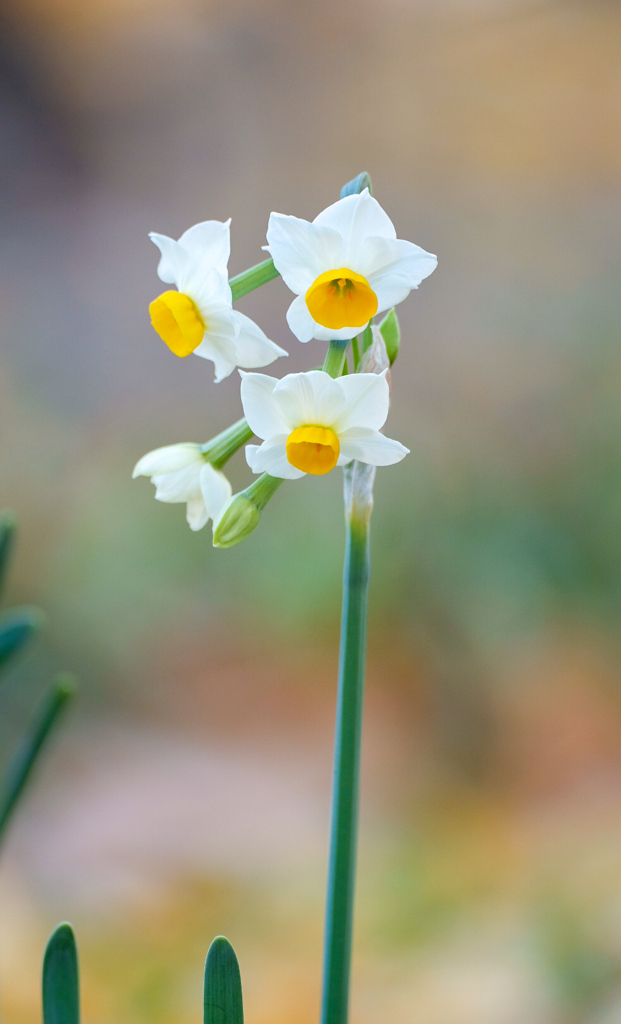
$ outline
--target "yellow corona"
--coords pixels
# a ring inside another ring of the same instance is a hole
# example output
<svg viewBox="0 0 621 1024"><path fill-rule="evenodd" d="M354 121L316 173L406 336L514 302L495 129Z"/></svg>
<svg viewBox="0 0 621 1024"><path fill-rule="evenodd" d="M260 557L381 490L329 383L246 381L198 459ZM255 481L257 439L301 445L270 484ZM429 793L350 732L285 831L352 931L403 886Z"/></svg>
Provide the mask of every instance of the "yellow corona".
<svg viewBox="0 0 621 1024"><path fill-rule="evenodd" d="M196 305L191 298L183 293L171 290L162 294L149 305L152 326L175 355L184 357L192 353L201 343L205 334L206 326Z"/></svg>
<svg viewBox="0 0 621 1024"><path fill-rule="evenodd" d="M324 327L333 330L338 330L349 327L364 327L378 310L378 299L366 278L346 268L339 268L320 275L306 292L306 301L307 307L314 321Z"/></svg>
<svg viewBox="0 0 621 1024"><path fill-rule="evenodd" d="M325 475L336 466L340 451L340 444L337 435L331 428L309 425L296 428L289 436L286 443L286 449L287 459L291 465L305 473L313 475Z"/></svg>

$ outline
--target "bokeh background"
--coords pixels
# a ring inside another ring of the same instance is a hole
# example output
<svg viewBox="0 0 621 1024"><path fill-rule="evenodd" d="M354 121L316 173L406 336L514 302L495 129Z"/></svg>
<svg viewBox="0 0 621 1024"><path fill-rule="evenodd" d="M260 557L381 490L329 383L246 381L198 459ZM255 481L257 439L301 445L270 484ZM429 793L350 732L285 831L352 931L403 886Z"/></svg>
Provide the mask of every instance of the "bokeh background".
<svg viewBox="0 0 621 1024"><path fill-rule="evenodd" d="M615 1024L621 1017L621 363L619 348L621 11L616 0L362 0L355 2L253 0L3 0L0 10L0 501L16 511L21 532L7 600L41 604L49 615L44 640L14 671L5 689L0 742L5 761L44 682L61 666L79 674L83 691L15 823L0 866L0 994L6 1022L28 1024L39 1019L39 967L44 941L57 920L70 918L79 936L86 1024L189 1024L200 1020L203 957L213 935L225 932L239 952L249 1024L311 1024L318 1016L343 533L339 474L282 487L250 541L231 551L212 550L209 530L191 535L181 507L156 504L148 481L130 481L133 464L145 451L174 441L207 439L240 414L237 379L213 386L211 363L175 359L150 329L146 305L161 289L149 229L176 236L199 219L232 217L233 274L258 261L270 210L314 218L361 169L371 172L376 195L405 237L440 255L438 271L400 307L403 337L387 431L413 450L406 461L377 475L352 1024ZM323 345L298 346L283 318L291 295L277 280L241 304L291 356L282 372L320 364ZM230 466L236 488L249 478L241 453Z"/></svg>

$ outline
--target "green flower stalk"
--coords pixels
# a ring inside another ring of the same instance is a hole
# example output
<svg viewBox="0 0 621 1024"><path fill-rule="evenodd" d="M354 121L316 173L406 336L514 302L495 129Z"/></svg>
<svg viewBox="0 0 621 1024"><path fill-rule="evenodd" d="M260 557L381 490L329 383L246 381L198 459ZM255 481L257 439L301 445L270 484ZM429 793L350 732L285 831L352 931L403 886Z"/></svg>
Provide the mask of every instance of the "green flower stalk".
<svg viewBox="0 0 621 1024"><path fill-rule="evenodd" d="M246 419L242 418L238 421L205 444L200 447L204 460L212 465L214 469L220 470L237 451L253 437L253 432L249 427Z"/></svg>
<svg viewBox="0 0 621 1024"><path fill-rule="evenodd" d="M353 461L344 471L346 538L335 744L331 834L325 932L322 1008L321 1024L346 1024L348 1012L356 859L360 761L365 670L368 593L370 570L369 541L369 523L373 505L372 491L376 467Z"/></svg>
<svg viewBox="0 0 621 1024"><path fill-rule="evenodd" d="M279 272L275 267L272 259L268 259L230 279L229 283L232 294L232 300L235 301L240 298L273 279L279 276Z"/></svg>

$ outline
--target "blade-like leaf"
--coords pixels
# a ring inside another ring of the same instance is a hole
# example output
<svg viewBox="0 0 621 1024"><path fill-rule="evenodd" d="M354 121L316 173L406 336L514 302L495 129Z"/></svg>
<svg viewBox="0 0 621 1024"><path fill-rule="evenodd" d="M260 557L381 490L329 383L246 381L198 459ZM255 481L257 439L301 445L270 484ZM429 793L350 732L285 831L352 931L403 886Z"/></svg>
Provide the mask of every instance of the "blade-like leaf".
<svg viewBox="0 0 621 1024"><path fill-rule="evenodd" d="M364 354L371 346L373 341L373 336L371 327L371 323L368 323L361 335L359 336L361 340L360 345L360 355Z"/></svg>
<svg viewBox="0 0 621 1024"><path fill-rule="evenodd" d="M229 941L224 936L218 936L213 941L209 949L205 966L204 991L204 1024L243 1024L243 1009L240 971L236 955Z"/></svg>
<svg viewBox="0 0 621 1024"><path fill-rule="evenodd" d="M24 646L43 625L44 621L43 613L35 608L14 608L0 616L0 670L6 662Z"/></svg>
<svg viewBox="0 0 621 1024"><path fill-rule="evenodd" d="M48 942L44 956L42 984L43 1008L43 1024L80 1024L78 959L75 938L71 926L67 923L62 923L53 932Z"/></svg>
<svg viewBox="0 0 621 1024"><path fill-rule="evenodd" d="M341 198L362 192L365 188L369 189L370 194L372 194L372 189L371 178L367 172L363 172L342 187L340 195Z"/></svg>
<svg viewBox="0 0 621 1024"><path fill-rule="evenodd" d="M52 686L42 699L9 765L1 786L0 797L0 842L17 803L21 796L41 751L67 703L75 693L76 684L72 676L62 675L57 678Z"/></svg>
<svg viewBox="0 0 621 1024"><path fill-rule="evenodd" d="M379 325L379 329L384 340L388 357L391 365L395 362L399 351L400 343L400 328L398 318L393 307Z"/></svg>
<svg viewBox="0 0 621 1024"><path fill-rule="evenodd" d="M0 514L0 593L3 588L7 569L13 547L16 523L13 514L7 510Z"/></svg>

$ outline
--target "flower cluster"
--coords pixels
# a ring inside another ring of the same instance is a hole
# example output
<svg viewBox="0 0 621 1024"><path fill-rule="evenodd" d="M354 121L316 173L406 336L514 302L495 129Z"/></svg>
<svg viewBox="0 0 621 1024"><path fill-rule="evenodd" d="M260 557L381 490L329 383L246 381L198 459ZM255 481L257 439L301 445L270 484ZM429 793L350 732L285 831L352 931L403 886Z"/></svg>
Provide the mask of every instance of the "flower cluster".
<svg viewBox="0 0 621 1024"><path fill-rule="evenodd" d="M197 531L212 519L216 546L231 546L253 529L265 501L283 480L324 474L356 460L376 467L398 463L408 452L402 444L381 434L389 410L388 372L364 357L367 349L383 337L392 363L398 350L398 326L393 309L436 268L437 258L410 242L398 239L391 220L367 189L344 197L319 214L313 222L272 212L269 219L266 249L272 258L233 281L241 283L243 293L279 274L295 296L286 315L289 327L300 342L330 341L330 349L323 369L288 374L281 379L248 370L266 366L287 353L246 316L233 309L233 295L227 269L230 252L230 222L208 221L192 226L176 241L162 234L149 235L161 252L158 274L163 283L175 286L154 299L149 308L153 327L174 354L183 358L192 353L214 362L216 383L240 367L242 405L245 418L205 445L186 443L156 449L138 461L133 475L151 477L159 501L186 503L189 527ZM261 481L234 497L221 466L255 434L263 443L246 445L246 461L254 474L263 474ZM346 348L351 339L354 372L347 372ZM377 329L372 319L387 310L391 311ZM243 508L244 527L237 528L237 508Z"/></svg>

